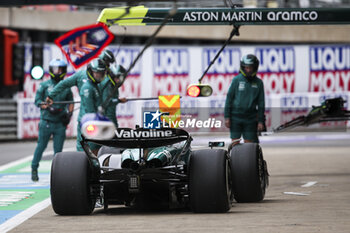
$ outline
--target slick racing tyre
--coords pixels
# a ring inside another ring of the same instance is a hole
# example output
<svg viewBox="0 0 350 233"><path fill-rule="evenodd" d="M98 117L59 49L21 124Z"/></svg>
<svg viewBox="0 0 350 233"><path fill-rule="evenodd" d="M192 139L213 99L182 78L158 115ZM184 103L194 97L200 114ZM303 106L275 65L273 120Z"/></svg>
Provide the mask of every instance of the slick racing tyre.
<svg viewBox="0 0 350 233"><path fill-rule="evenodd" d="M231 178L229 162L226 151L218 149L219 150L209 149L207 150L202 150L194 151L191 155L189 165L189 189L190 207L195 212L227 212L231 206Z"/></svg>
<svg viewBox="0 0 350 233"><path fill-rule="evenodd" d="M91 175L91 171L88 159L84 152L61 152L56 154L53 160L51 170L51 185L50 189L52 206L55 212L60 215L86 215L91 213L95 206L96 199L91 195L89 182Z"/></svg>
<svg viewBox="0 0 350 233"><path fill-rule="evenodd" d="M246 143L235 145L232 149L230 153L231 165L231 169L233 189L234 199L238 202L258 202L263 200L265 194L265 190L268 184L268 177L266 163L263 159L262 151L258 143Z"/></svg>

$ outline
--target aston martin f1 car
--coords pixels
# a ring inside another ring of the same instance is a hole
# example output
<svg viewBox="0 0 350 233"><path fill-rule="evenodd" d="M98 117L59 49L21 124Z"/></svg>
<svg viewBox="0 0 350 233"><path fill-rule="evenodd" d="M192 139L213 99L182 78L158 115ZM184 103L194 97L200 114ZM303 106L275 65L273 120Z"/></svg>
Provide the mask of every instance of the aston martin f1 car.
<svg viewBox="0 0 350 233"><path fill-rule="evenodd" d="M110 205L124 205L137 208L148 209L190 208L194 212L226 212L230 209L234 199L238 202L257 202L263 200L268 182L267 166L259 145L253 143L236 145L229 151L219 148L225 143L217 142L210 142L210 148L194 150L191 146L192 137L185 130L171 128L149 129L139 128L135 129L125 128L119 128L107 139L96 135L89 137L86 132L82 142L85 152L63 152L56 154L52 162L51 179L51 196L52 206L55 212L60 215L85 215L93 212L96 202L102 204L106 210ZM83 127L100 132L105 136L109 134L106 128L108 123L91 122ZM97 157L90 150L88 143L96 143L102 145Z"/></svg>

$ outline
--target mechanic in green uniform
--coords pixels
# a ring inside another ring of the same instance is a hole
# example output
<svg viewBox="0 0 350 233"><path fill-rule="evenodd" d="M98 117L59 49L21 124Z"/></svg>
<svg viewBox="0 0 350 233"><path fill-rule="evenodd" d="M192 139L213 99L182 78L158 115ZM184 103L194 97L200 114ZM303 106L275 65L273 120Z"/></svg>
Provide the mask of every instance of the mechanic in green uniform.
<svg viewBox="0 0 350 233"><path fill-rule="evenodd" d="M86 70L80 70L71 76L61 82L51 91L50 92L48 96L47 101L49 104L52 104L52 98L53 98L64 90L72 87L76 85L80 93L82 85L88 80L88 76ZM112 52L106 49L102 53L99 58L100 58L105 61L106 65L115 61L114 56Z"/></svg>
<svg viewBox="0 0 350 233"><path fill-rule="evenodd" d="M88 77L87 78L86 70L80 70L71 76L61 82L57 85L56 85L54 89L50 91L48 96L46 100L49 104L52 104L53 102L52 100L63 91L67 89L69 89L74 86L77 86L79 92L83 84L87 81Z"/></svg>
<svg viewBox="0 0 350 233"><path fill-rule="evenodd" d="M87 113L97 113L99 107L102 103L102 95L98 84L105 78L107 69L104 61L98 58L93 60L88 64L86 72L88 77L88 81L83 84L80 90L80 95L81 99L80 110L78 118L77 137L77 151L83 151L80 141L82 140L81 133L80 123L83 116ZM96 154L100 146L89 142L90 149Z"/></svg>
<svg viewBox="0 0 350 233"><path fill-rule="evenodd" d="M113 54L109 49L105 49L98 58L102 59L106 63L107 69L107 78L102 81L99 85L102 95L102 100L104 104L108 97L110 102L108 102L105 110L104 115L114 123L118 129L118 124L116 114L116 108L118 103L123 103L128 102L126 98L119 98L119 93L118 88L124 83L125 77L121 75L126 72L125 68L120 65L110 65L115 62L115 58ZM114 93L113 94L114 88L117 88Z"/></svg>
<svg viewBox="0 0 350 233"><path fill-rule="evenodd" d="M240 74L233 78L227 94L224 113L226 127L230 128L230 136L232 140L232 145L239 143L239 139L243 136L245 142L259 142L258 137L258 131L263 131L265 120L264 115L265 107L264 86L262 80L256 76L258 69L259 61L255 55L249 54L244 56L243 56L240 62Z"/></svg>
<svg viewBox="0 0 350 233"><path fill-rule="evenodd" d="M35 104L42 109L39 111L41 112L39 126L38 142L34 154L31 166L32 168L32 181L38 181L39 179L37 169L38 169L40 160L41 160L43 152L47 146L49 140L52 134L53 136L53 140L54 154L62 151L63 146L66 135L65 132L71 116L74 106L73 104L54 104L50 106L46 104L42 104L45 100L49 93L65 76L67 69L67 64L64 60L56 59L49 62L49 72L51 79L41 83L35 97ZM53 98L54 101L73 101L73 96L70 89L65 89Z"/></svg>
<svg viewBox="0 0 350 233"><path fill-rule="evenodd" d="M108 97L109 101L105 110L104 115L114 123L117 128L118 128L118 124L116 114L116 110L117 104L122 103L126 103L128 99L124 98L119 98L119 93L118 89L121 85L122 83L120 79L119 78L122 73L126 71L121 65L114 66L114 65L110 67L109 68L109 74L108 74L106 79L101 83L100 88L102 93L102 97L103 103L105 102ZM117 88L115 92L113 94L113 92L115 88Z"/></svg>

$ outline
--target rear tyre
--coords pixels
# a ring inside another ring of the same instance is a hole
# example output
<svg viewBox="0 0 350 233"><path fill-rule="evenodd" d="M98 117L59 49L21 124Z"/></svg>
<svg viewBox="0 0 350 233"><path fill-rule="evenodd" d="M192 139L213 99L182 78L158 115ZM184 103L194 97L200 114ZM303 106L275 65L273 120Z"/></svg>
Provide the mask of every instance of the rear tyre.
<svg viewBox="0 0 350 233"><path fill-rule="evenodd" d="M91 193L89 182L92 174L88 160L88 159L84 152L62 152L56 154L53 160L51 170L51 185L50 189L52 206L55 212L60 215L86 215L91 214L95 206L96 198Z"/></svg>
<svg viewBox="0 0 350 233"><path fill-rule="evenodd" d="M229 162L226 150L219 150L209 149L207 150L202 150L194 151L191 155L189 165L189 187L190 207L195 212L227 212L231 206L230 196L231 198L231 178Z"/></svg>
<svg viewBox="0 0 350 233"><path fill-rule="evenodd" d="M268 180L267 167L266 163L263 159L262 151L258 143L245 143L243 144L239 144L233 147L230 153L233 190L234 199L238 202L258 202L263 200L265 194L265 190L268 184Z"/></svg>

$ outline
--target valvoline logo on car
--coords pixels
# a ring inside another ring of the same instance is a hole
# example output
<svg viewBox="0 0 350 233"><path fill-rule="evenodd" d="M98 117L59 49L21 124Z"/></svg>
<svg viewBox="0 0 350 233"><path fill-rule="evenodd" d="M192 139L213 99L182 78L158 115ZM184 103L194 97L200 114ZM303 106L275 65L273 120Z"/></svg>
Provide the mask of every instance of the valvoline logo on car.
<svg viewBox="0 0 350 233"><path fill-rule="evenodd" d="M115 133L118 138L127 138L125 139L134 138L158 138L169 137L173 136L173 132L170 130L157 130L153 129L147 130L135 130L131 129L131 130L122 129L118 129L114 131L116 132Z"/></svg>

